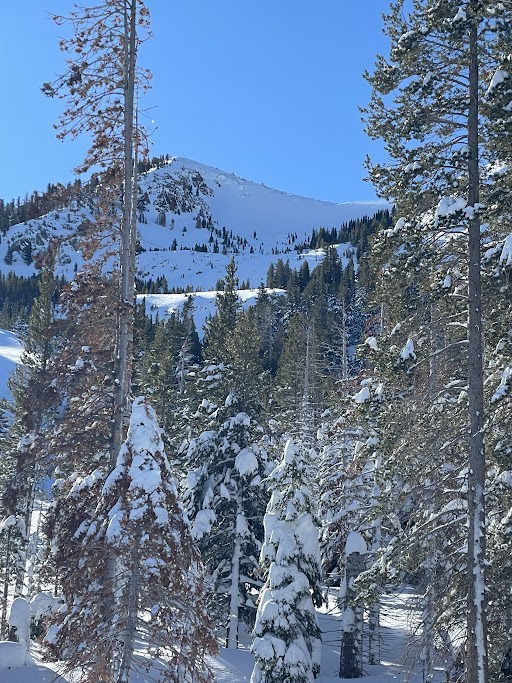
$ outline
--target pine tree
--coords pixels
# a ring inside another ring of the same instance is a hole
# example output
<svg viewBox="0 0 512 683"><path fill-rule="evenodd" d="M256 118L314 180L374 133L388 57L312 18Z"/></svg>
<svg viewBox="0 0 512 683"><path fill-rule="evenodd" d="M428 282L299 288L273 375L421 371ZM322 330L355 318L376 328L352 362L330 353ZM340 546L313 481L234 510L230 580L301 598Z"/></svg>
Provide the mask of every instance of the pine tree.
<svg viewBox="0 0 512 683"><path fill-rule="evenodd" d="M206 322L204 339L205 355L208 360L219 363L227 361L225 354L225 343L226 339L234 329L241 306L237 291L239 281L236 272L236 264L233 257L226 267L226 273L224 279L219 282L220 288L216 296L216 314Z"/></svg>
<svg viewBox="0 0 512 683"><path fill-rule="evenodd" d="M260 353L261 342L254 309L250 308L238 315L236 323L232 333L226 341L226 360L229 364L225 375L230 391L236 399L237 409L248 413L256 420L261 421L266 413L268 394L268 373L264 370Z"/></svg>
<svg viewBox="0 0 512 683"><path fill-rule="evenodd" d="M285 447L281 464L270 474L272 493L264 520L265 537L260 560L266 576L266 581L260 594L252 647L255 657L255 664L250 683L279 683L286 681L297 683L310 683L320 674L320 631L316 620L315 607L322 604L320 580L320 552L318 540L318 529L315 522L315 506L309 486L310 478L306 457L299 447L288 441Z"/></svg>
<svg viewBox="0 0 512 683"><path fill-rule="evenodd" d="M185 458L189 468L188 483L185 499L192 523L192 532L199 545L216 596L211 608L218 625L226 631L226 647L238 648L240 621L252 627L255 610L253 594L261 584L257 559L262 539L262 519L267 497L261 482L267 472L267 452L259 445L261 430L257 422L244 412L236 412L236 403L232 405L229 396L224 406L212 406L206 399L202 402L203 410L210 411L211 418L208 429L189 442Z"/></svg>
<svg viewBox="0 0 512 683"><path fill-rule="evenodd" d="M66 72L54 81L43 85L43 90L47 96L65 98L67 106L58 123L59 138L75 137L87 132L92 138L91 146L82 163L76 170L83 173L95 165L102 169L101 176L103 215L98 222L110 224L113 218L111 208L122 184L121 218L120 225L113 226L119 236L119 287L116 387L112 449L111 459L115 459L122 440L131 380L134 307L134 291L136 240L137 156L140 148L144 154L144 131L138 127L135 104L136 91L147 88L149 73L137 68L137 54L142 39L140 33L149 29L149 14L143 0L117 0L87 7L77 7L68 17L54 16L57 25L70 24L74 34L60 43L62 49L70 55Z"/></svg>
<svg viewBox="0 0 512 683"><path fill-rule="evenodd" d="M219 626L226 630L226 645L232 649L238 646L240 621L252 627L255 611L253 594L261 584L257 559L262 540L262 518L267 500L266 489L260 484L269 464L265 444L265 433L261 425L265 413L267 376L263 369L260 356L261 343L254 311L241 312L237 293L234 260L228 265L224 291L218 292L216 314L206 325L206 344L204 366L196 371L191 400L195 400L196 412L189 411L188 435L176 455L189 472L186 499L195 534L217 596L215 605L210 606Z"/></svg>
<svg viewBox="0 0 512 683"><path fill-rule="evenodd" d="M274 375L276 374L278 361L282 348L283 324L283 320L278 300L279 296L269 294L265 286L262 283L258 289L258 294L254 307L260 341L260 356L264 369Z"/></svg>
<svg viewBox="0 0 512 683"><path fill-rule="evenodd" d="M322 361L316 327L307 315L299 314L293 316L289 322L285 341L280 359L274 388L281 433L291 436L310 447L314 445L319 415L325 406L325 383L321 373Z"/></svg>
<svg viewBox="0 0 512 683"><path fill-rule="evenodd" d="M26 582L28 556L31 522L36 495L42 495L41 486L49 460L44 441L44 434L55 419L55 389L51 381L56 377L51 367L51 360L58 347L59 334L54 325L54 297L56 286L54 271L56 252L56 243L50 243L40 283L40 293L33 305L28 325L28 330L22 362L10 379L10 386L14 399L14 420L5 439L5 444L10 468L2 493L3 507L8 516L13 516L17 523L7 526L7 544L5 559L5 588L2 606L2 625L5 632L7 608L7 592L12 587L15 596L20 596L29 587ZM10 585L14 578L14 587Z"/></svg>
<svg viewBox="0 0 512 683"><path fill-rule="evenodd" d="M70 562L78 575L77 557L73 553L74 543L72 530L69 537L69 521L83 514L86 506L94 510L96 500L85 495L76 499L68 495L77 479L84 479L94 471L106 469L110 458L113 396L114 363L112 353L115 337L115 312L116 290L112 282L102 274L100 263L76 275L72 283L64 289L60 299L60 314L59 323L62 341L51 362L52 381L57 417L45 433L44 445L48 455L48 471L56 479L52 491L52 500L45 518L45 530L50 545L43 569L44 579L50 584L59 582Z"/></svg>
<svg viewBox="0 0 512 683"><path fill-rule="evenodd" d="M383 140L392 163L369 165L370 175L380 194L396 201L399 219L387 234L394 247L394 264L381 260L383 276L397 275L396 263L404 262L408 288L403 290L405 305L416 309L416 328L403 307L398 321L407 337L398 355L400 364L415 370L417 385L430 358L434 381L416 406L417 412L430 415L429 420L418 419L420 433L431 433L435 403L453 413L445 424L460 431L455 439L445 437L440 450L453 456L443 472L450 475L441 490L448 492L456 477L454 470L466 455L468 477L466 498L468 523L465 585L455 589L459 598L465 595L466 604L452 620L467 611L465 661L469 683L487 681L488 640L484 586L486 533L484 507L485 476L481 264L481 225L494 216L484 208L490 194L483 163L493 163L500 117L486 97L484 82L500 63L503 53L497 54L495 36L506 37L500 26L509 8L495 2L419 0L409 7L400 1L394 3L384 21L391 43L390 60L379 56L374 74L367 77L374 90L366 116L369 135ZM461 387L458 372L451 385L445 360L455 369L454 355L466 346L468 352L457 359L465 381ZM425 516L442 506L442 501L424 494L421 499ZM454 320L468 333L464 340L453 335ZM450 529L455 530L456 504L452 501ZM414 385L408 377L406 393L414 397ZM457 314L451 319L442 312L452 306ZM440 454L437 444L429 443L429 453ZM435 436L443 441L442 430L437 424ZM410 433L411 425L403 423L403 434ZM452 567L454 579L461 567ZM460 367L460 360L465 358L466 368ZM432 577L432 587L441 577ZM459 400L452 394L458 389Z"/></svg>

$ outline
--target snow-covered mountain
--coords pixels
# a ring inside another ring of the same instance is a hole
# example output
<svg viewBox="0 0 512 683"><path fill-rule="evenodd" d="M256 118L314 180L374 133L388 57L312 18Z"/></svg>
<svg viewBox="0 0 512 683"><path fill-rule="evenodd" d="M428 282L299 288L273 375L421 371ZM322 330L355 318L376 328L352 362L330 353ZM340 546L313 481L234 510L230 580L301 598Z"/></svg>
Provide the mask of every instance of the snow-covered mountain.
<svg viewBox="0 0 512 683"><path fill-rule="evenodd" d="M300 264L300 257L315 260L321 257L321 252L299 255L293 247L310 238L313 229L339 227L349 220L373 214L387 205L378 202L337 204L291 195L185 158L175 157L159 168L153 169L140 177L138 210L140 247L137 263L139 277L146 279L165 276L170 287L189 287L200 290L213 290L217 279L223 275L227 261L234 255L237 262L240 279L256 287L264 280L268 266L279 258L288 259L293 268ZM93 203L86 201L79 201L44 216L10 228L0 244L0 264L4 272L12 270L18 274L28 276L35 273L34 257L45 249L51 237L62 238L57 272L71 279L75 269L81 270L83 262L81 251L81 227L85 221L93 219ZM349 259L351 251L349 244L339 248Z"/></svg>

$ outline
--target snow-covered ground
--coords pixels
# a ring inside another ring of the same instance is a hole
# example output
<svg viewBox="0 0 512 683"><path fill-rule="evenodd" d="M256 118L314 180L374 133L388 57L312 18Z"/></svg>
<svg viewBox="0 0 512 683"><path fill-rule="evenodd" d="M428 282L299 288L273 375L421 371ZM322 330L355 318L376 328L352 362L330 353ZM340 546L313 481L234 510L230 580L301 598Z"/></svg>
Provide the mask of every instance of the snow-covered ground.
<svg viewBox="0 0 512 683"><path fill-rule="evenodd" d="M23 351L23 346L17 337L11 332L0 329L0 398L9 397L8 382L9 377L19 362Z"/></svg>
<svg viewBox="0 0 512 683"><path fill-rule="evenodd" d="M416 617L412 591L407 589L400 593L386 596L382 599L381 627L381 666L365 666L365 677L359 680L365 683L391 683L395 682L418 683L423 679L419 657L414 655L414 648L405 648L415 627ZM322 660L322 671L317 683L334 683L338 682L340 629L339 614L331 598L329 604L319 611L319 620L323 635ZM210 661L217 683L249 683L253 666L253 658L246 646L238 650L222 649L219 655ZM36 653L32 663L22 668L5 669L0 672L0 683L66 683L73 683L72 678L55 678L58 668L55 664L48 668L40 663ZM440 683L444 676L440 669L436 675L434 683ZM143 683L144 679L139 676L133 676L132 683Z"/></svg>

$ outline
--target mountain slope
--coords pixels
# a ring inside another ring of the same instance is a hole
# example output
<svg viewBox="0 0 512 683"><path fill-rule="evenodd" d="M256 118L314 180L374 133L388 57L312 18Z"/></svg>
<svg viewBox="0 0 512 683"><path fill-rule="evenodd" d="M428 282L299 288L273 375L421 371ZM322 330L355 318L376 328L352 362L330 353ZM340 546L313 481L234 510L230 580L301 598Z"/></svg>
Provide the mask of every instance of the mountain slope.
<svg viewBox="0 0 512 683"><path fill-rule="evenodd" d="M138 208L140 251L137 261L138 275L143 280L165 276L170 287L191 287L195 289L213 289L218 278L222 276L227 262L233 254L238 264L240 277L256 287L264 278L269 265L280 257L294 265L299 261L294 246L309 238L313 229L321 227L338 228L347 221L374 213L387 207L382 202L337 204L291 195L187 159L175 157L160 168L151 170L139 178ZM0 244L0 261L3 270L27 276L35 274L34 257L45 249L52 236L62 239L57 273L71 279L75 269L81 270L84 261L81 252L81 224L94 219L94 202L89 198L83 198L45 216L10 228Z"/></svg>

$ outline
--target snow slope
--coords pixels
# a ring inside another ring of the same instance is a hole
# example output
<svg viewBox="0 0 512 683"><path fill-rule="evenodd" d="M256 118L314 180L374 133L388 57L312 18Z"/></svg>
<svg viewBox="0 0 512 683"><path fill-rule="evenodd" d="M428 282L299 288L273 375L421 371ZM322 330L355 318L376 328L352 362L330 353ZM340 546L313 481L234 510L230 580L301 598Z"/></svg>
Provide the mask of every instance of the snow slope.
<svg viewBox="0 0 512 683"><path fill-rule="evenodd" d="M10 393L8 389L8 379L11 374L20 360L23 349L22 345L18 338L11 332L0 329L0 398L9 397Z"/></svg>
<svg viewBox="0 0 512 683"><path fill-rule="evenodd" d="M249 279L251 286L256 287L263 281L270 263L282 258L296 264L298 257L294 247L310 237L313 229L339 227L349 220L376 213L388 205L379 202L338 204L291 195L187 159L175 157L162 167L150 171L139 178L138 227L141 251L137 258L138 276L145 279L165 275L170 287L192 287L196 289L213 290L216 282L224 273L226 264L234 254L241 279ZM0 244L0 263L4 271L12 270L19 275L29 276L37 271L30 258L45 250L52 236L63 239L56 271L71 280L75 268L80 270L84 263L81 251L81 226L85 220L94 220L92 199L83 199L44 216L10 228L5 239ZM196 247L206 248L207 252L196 251Z"/></svg>
<svg viewBox="0 0 512 683"><path fill-rule="evenodd" d="M194 304L194 319L199 337L203 338L203 326L207 318L215 313L215 300L217 293L216 291L208 291L204 292L197 292L189 294L154 294L138 295L138 302L145 300L146 314L154 319L158 316L159 321L165 321L172 313L181 309L188 298L191 296ZM258 289L251 289L247 290L239 290L238 295L243 308L247 308L255 303L258 293ZM284 294L286 290L278 289L267 289L268 294Z"/></svg>

